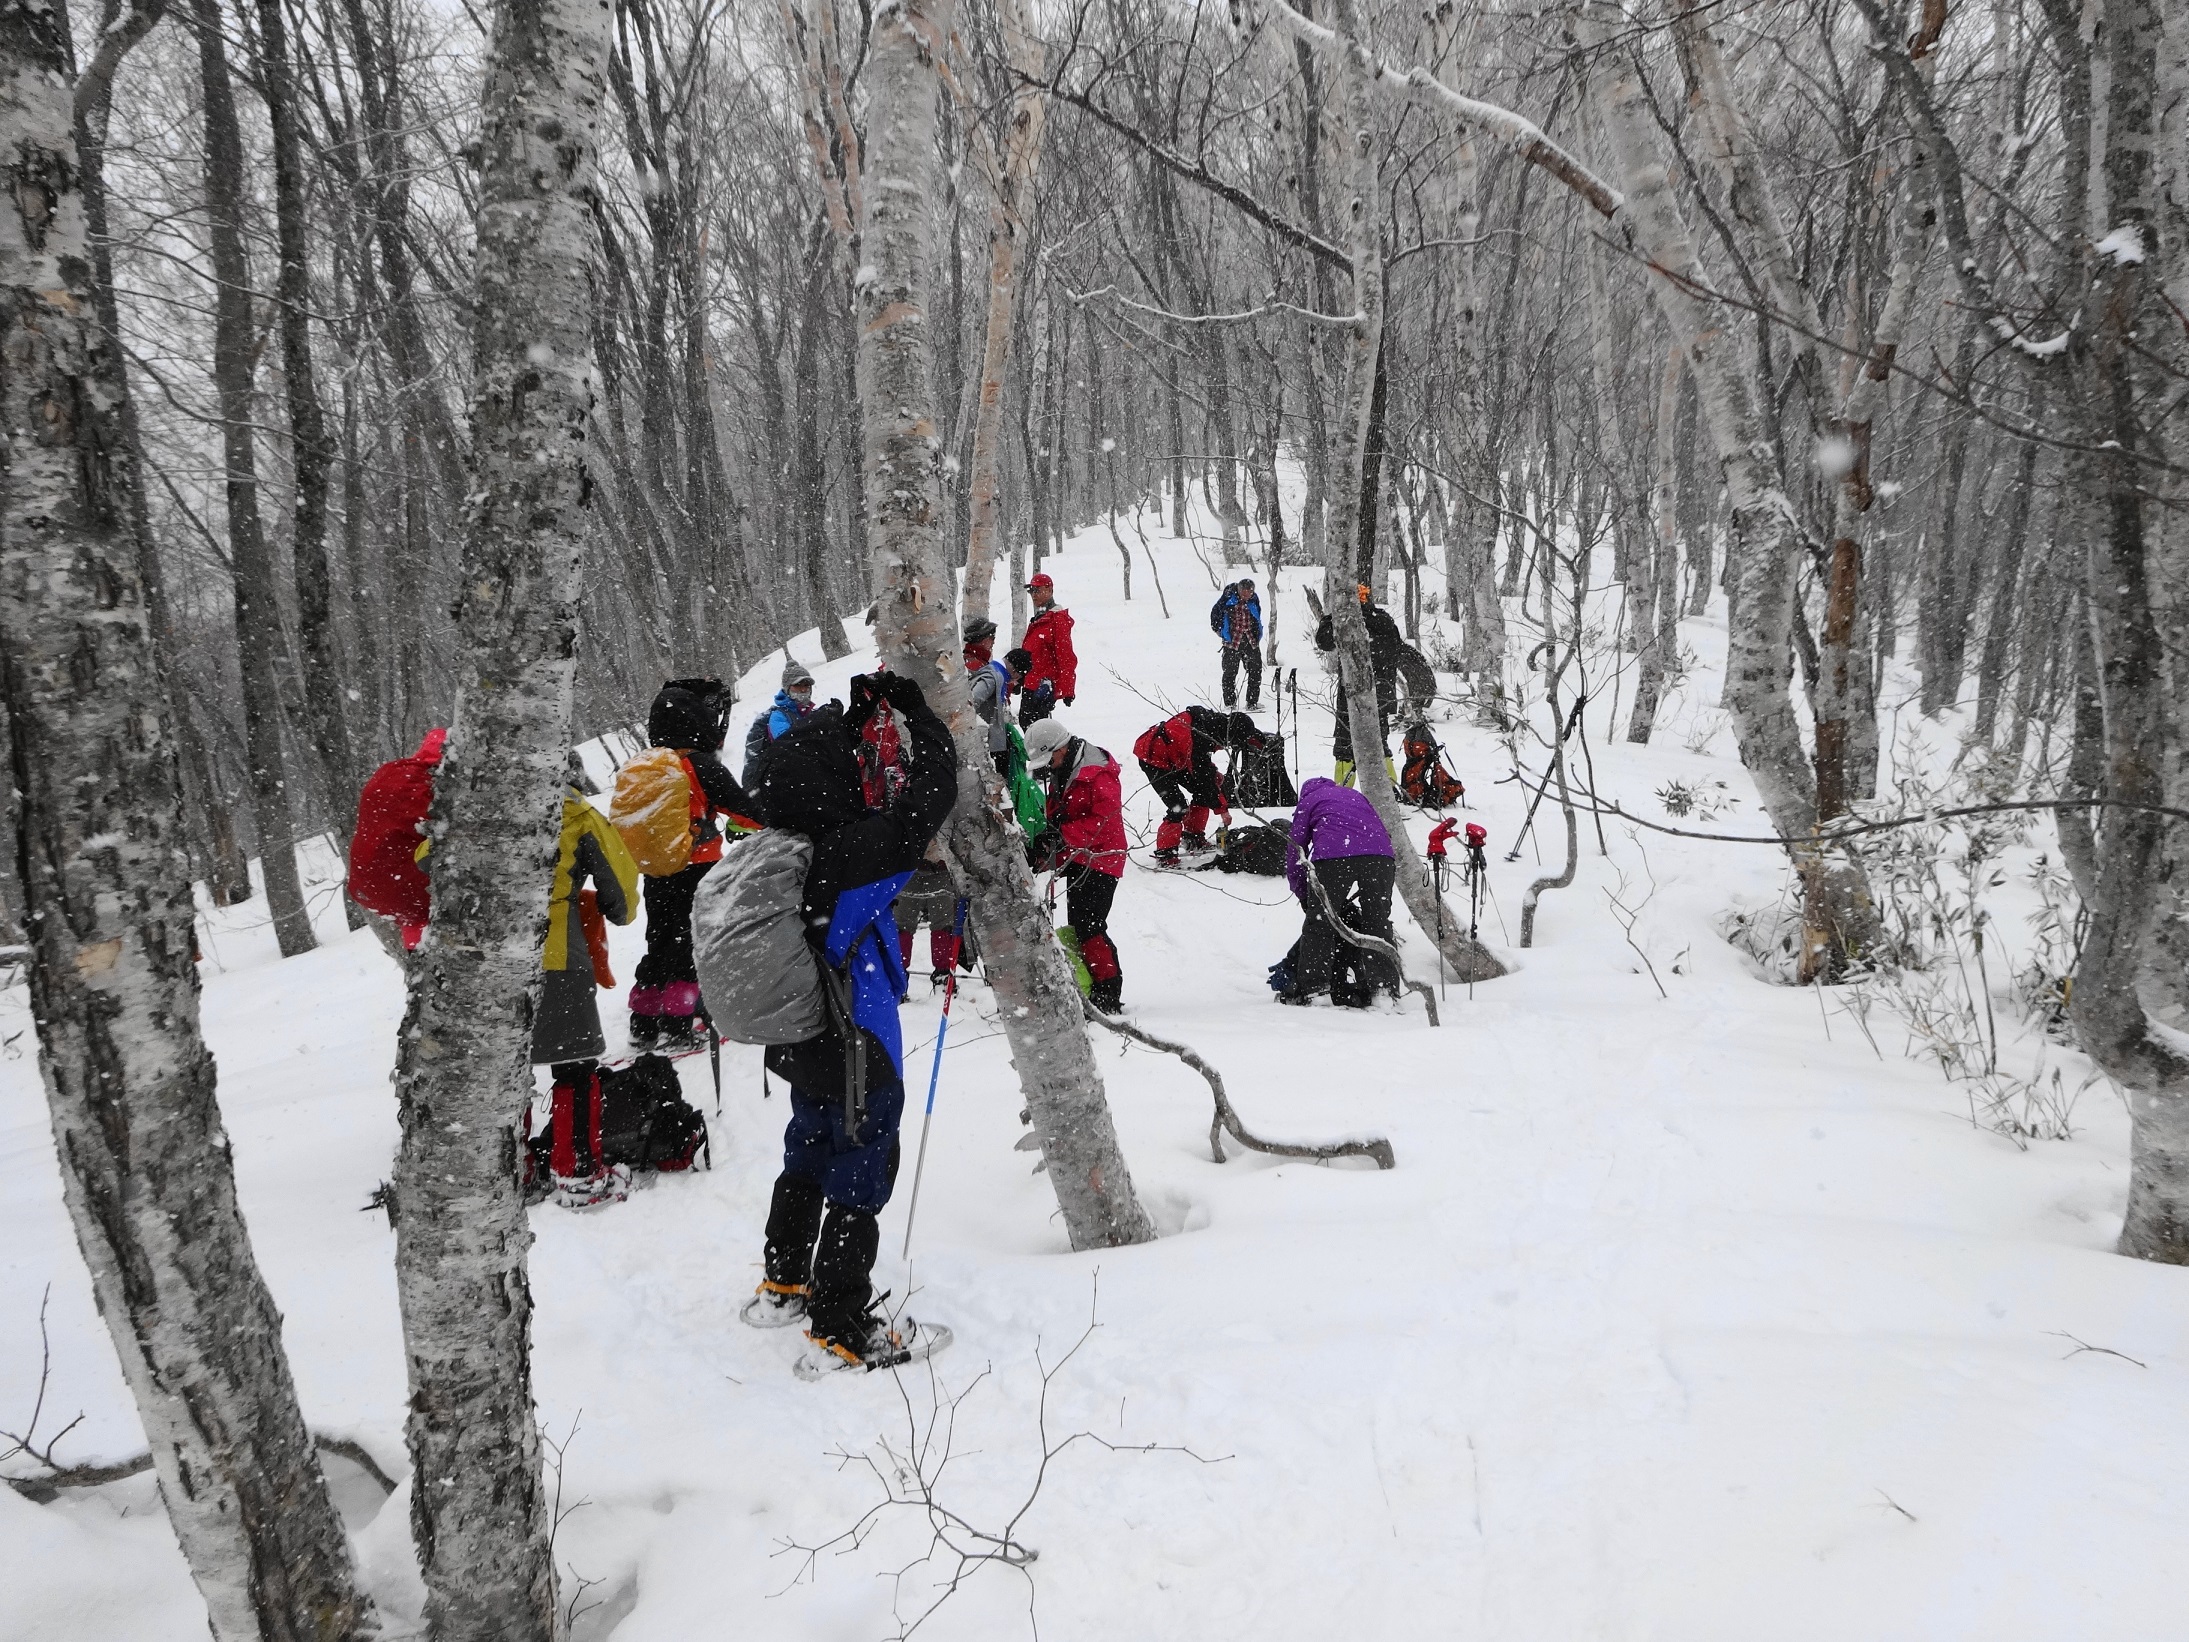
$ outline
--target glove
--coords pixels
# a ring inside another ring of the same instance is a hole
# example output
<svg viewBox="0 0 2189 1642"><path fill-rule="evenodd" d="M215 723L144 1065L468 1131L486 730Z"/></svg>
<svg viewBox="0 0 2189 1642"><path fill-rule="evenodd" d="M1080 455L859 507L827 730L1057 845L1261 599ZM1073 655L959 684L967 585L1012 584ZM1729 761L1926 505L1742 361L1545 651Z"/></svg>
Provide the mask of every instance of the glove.
<svg viewBox="0 0 2189 1642"><path fill-rule="evenodd" d="M923 692L915 681L907 675L890 673L881 675L876 682L883 696L891 705L908 717L929 715L931 711Z"/></svg>
<svg viewBox="0 0 2189 1642"><path fill-rule="evenodd" d="M856 675L851 681L849 689L849 703L844 715L845 725L855 732L862 728L884 702L889 700L892 681L889 675Z"/></svg>

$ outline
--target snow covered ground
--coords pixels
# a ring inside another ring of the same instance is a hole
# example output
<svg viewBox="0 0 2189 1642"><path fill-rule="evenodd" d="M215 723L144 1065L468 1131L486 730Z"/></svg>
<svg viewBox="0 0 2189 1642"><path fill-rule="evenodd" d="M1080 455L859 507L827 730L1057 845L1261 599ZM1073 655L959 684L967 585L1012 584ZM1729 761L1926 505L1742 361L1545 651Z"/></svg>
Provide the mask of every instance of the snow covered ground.
<svg viewBox="0 0 2189 1642"><path fill-rule="evenodd" d="M924 1515L887 1512L861 1540L803 1556L859 1525L909 1445L920 1444L942 1508L1039 1551L1027 1570L980 1566L926 1626L946 1638L1051 1638L1408 1636L1754 1642L2169 1635L2181 1609L2171 1559L2189 1517L2189 1274L2114 1257L2125 1176L2126 1118L2102 1085L2082 1099L2076 1139L2021 1148L1969 1124L1963 1092L1814 992L1766 985L1711 921L1778 888L1776 852L1607 829L1608 859L1586 825L1578 882L1544 898L1536 944L1509 979L1449 994L1439 1030L1420 1011L1281 1010L1263 980L1299 925L1280 880L1129 870L1115 920L1133 1016L1212 1059L1249 1124L1278 1136L1388 1135L1397 1171L1209 1156L1206 1088L1169 1058L1103 1043L1101 1061L1137 1186L1167 1235L1134 1251L1069 1254L1048 1185L1017 1150L1019 1098L984 986L962 993L947 1047L912 1264L899 1259L906 1190L885 1217L880 1282L958 1334L927 1376L793 1379L793 1335L742 1328L785 1103L763 1098L756 1050L726 1052L713 1173L670 1179L605 1212L534 1211L539 1417L563 1453L557 1553L582 1639L878 1638L926 1610L952 1557L892 1578L929 1545ZM256 904L207 919L204 1008L246 1209L312 1425L359 1441L400 1477L404 1384L387 1223L361 1206L391 1166L398 975L366 934L344 936L328 861L317 862L322 950L282 964ZM21 984L0 1001L0 1428L27 1421L39 1371L39 1296L51 1285L48 1429L83 1409L63 1458L121 1458L143 1444L63 1212ZM0 1638L185 1642L205 1623L148 1476L41 1507L0 1489ZM1078 622L1082 690L1069 725L1123 755L1164 704L1215 699L1210 574L1150 522L1171 619L1139 563L1127 605L1107 530L1088 532L1048 565ZM1646 747L1594 746L1600 789L1648 816L1665 781L1722 782L1744 802L1718 825L1753 832L1762 819L1724 732L1707 741L1724 630L1715 616L1682 626L1701 662ZM1492 840L1491 942L1512 936L1537 854L1503 862L1525 801L1493 736L1460 719L1440 727ZM330 1461L371 1585L393 1620L416 1615L405 1499ZM1281 634L1305 700L1323 695L1297 569L1284 575ZM921 980L906 1015L920 1101L938 1009ZM1606 901L1651 896L1633 932L1670 996L1661 998ZM1309 709L1305 773L1327 772L1328 709ZM779 657L748 676L740 714L771 693ZM817 668L821 695L840 694L858 659ZM686 1092L713 1115L704 1060L689 1060ZM1127 806L1145 831L1156 811L1134 771ZM642 945L636 928L614 939L625 978Z"/></svg>

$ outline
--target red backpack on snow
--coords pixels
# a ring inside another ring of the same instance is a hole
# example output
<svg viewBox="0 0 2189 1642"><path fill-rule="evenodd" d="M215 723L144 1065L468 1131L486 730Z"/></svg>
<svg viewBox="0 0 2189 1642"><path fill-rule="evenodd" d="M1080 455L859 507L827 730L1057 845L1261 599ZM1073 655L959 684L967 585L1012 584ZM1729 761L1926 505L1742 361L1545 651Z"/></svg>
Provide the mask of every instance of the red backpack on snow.
<svg viewBox="0 0 2189 1642"><path fill-rule="evenodd" d="M447 731L439 727L429 730L415 754L383 763L363 786L350 847L347 887L351 899L366 910L402 923L406 932L423 929L430 917L430 879L416 860L433 795L434 772L442 757Z"/></svg>

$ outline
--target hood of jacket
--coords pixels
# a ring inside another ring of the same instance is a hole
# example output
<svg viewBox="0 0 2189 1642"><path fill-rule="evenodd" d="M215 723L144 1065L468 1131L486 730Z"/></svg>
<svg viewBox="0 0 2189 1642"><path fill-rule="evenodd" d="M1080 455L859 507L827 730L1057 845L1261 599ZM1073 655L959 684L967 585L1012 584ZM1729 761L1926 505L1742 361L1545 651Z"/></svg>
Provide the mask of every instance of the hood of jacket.
<svg viewBox="0 0 2189 1642"><path fill-rule="evenodd" d="M842 708L833 701L806 714L786 732L759 750L743 784L762 824L814 838L867 814L853 734L846 728Z"/></svg>
<svg viewBox="0 0 2189 1642"><path fill-rule="evenodd" d="M648 717L648 737L653 746L718 751L725 737L728 694L715 680L681 679L667 682L654 699Z"/></svg>

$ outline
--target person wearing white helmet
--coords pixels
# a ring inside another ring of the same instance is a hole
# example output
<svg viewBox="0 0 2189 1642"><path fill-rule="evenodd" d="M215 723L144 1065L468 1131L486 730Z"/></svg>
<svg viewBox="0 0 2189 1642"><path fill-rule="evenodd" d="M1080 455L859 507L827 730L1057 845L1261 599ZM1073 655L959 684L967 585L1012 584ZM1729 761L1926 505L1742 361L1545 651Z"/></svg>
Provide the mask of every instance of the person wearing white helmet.
<svg viewBox="0 0 2189 1642"><path fill-rule="evenodd" d="M1048 784L1047 866L1060 874L1066 887L1068 927L1065 945L1076 952L1088 998L1102 1012L1113 1015L1121 1008L1122 970L1117 951L1106 929L1127 852L1118 762L1109 752L1075 736L1057 718L1040 719L1024 731L1029 768Z"/></svg>

